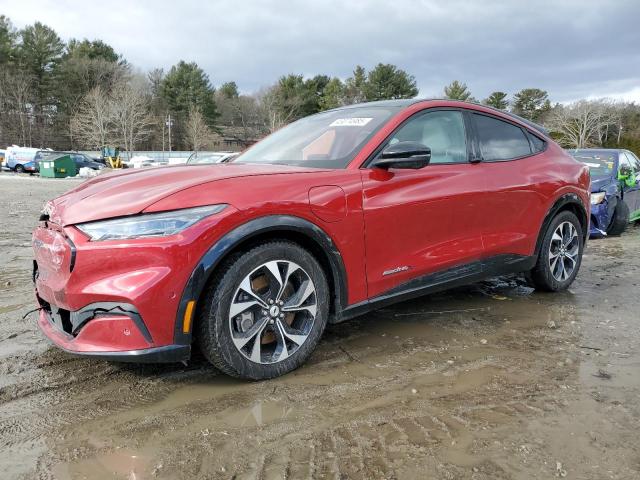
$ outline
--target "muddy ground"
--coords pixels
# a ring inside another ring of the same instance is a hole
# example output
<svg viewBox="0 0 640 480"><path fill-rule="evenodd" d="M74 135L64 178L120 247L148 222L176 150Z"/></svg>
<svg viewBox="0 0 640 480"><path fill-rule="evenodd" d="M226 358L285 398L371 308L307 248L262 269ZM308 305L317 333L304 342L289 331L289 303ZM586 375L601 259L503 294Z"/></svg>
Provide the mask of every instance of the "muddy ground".
<svg viewBox="0 0 640 480"><path fill-rule="evenodd" d="M589 242L580 274L570 290L559 294L535 293L516 278L501 278L399 305L330 328L308 364L286 377L256 384L232 380L197 359L186 366L129 366L72 357L50 346L37 329L34 315L21 319L34 306L32 298L30 233L44 201L75 185L77 181L35 179L2 173L0 179L2 204L0 240L0 479L61 479L324 478L543 479L640 479L640 293L640 228L633 228L621 237Z"/></svg>

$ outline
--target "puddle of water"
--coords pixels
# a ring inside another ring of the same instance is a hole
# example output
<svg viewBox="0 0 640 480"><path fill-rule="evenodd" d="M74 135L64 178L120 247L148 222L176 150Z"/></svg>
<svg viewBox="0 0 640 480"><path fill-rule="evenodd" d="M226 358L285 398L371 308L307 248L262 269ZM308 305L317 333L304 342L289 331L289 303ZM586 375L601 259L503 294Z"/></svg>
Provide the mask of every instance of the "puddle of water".
<svg viewBox="0 0 640 480"><path fill-rule="evenodd" d="M297 413L297 409L288 402L276 401L259 401L248 407L239 409L232 408L221 412L218 416L222 424L227 424L233 427L238 427L261 426L283 420L288 419L293 419Z"/></svg>
<svg viewBox="0 0 640 480"><path fill-rule="evenodd" d="M73 464L58 464L53 470L55 477L59 479L85 478L89 478L98 480L103 479L121 478L129 480L144 480L153 478L153 473L150 466L150 457L146 455L142 455L137 452L126 449L119 449L112 453L104 454Z"/></svg>

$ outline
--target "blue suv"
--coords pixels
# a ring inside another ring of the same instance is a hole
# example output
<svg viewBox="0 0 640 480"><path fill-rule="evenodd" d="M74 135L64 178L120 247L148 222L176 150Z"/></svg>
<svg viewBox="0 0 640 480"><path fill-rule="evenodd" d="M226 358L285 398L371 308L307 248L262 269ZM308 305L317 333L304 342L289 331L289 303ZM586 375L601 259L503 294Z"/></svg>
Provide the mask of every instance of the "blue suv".
<svg viewBox="0 0 640 480"><path fill-rule="evenodd" d="M591 205L590 236L597 237L608 235L619 235L624 232L629 223L640 219L640 159L632 152L622 149L577 149L568 151L573 157L587 165L590 169L591 181Z"/></svg>

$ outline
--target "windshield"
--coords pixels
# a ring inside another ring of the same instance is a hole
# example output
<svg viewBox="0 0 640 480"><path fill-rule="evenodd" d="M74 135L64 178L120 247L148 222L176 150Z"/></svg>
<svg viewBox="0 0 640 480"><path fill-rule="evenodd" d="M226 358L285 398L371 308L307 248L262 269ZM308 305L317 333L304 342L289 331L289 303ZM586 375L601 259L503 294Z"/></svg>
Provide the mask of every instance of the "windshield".
<svg viewBox="0 0 640 480"><path fill-rule="evenodd" d="M217 155L213 155L209 154L205 155L198 155L192 154L188 160L186 164L209 164L218 163L223 156L219 154Z"/></svg>
<svg viewBox="0 0 640 480"><path fill-rule="evenodd" d="M577 160L583 163L589 167L589 171L592 178L601 177L611 177L614 171L617 154L616 152L612 152L592 150L576 150L574 151L568 152Z"/></svg>
<svg viewBox="0 0 640 480"><path fill-rule="evenodd" d="M236 159L233 163L252 163L279 164L321 168L345 168L361 148L401 107L364 106L330 111L310 116L297 121L274 133L248 150Z"/></svg>

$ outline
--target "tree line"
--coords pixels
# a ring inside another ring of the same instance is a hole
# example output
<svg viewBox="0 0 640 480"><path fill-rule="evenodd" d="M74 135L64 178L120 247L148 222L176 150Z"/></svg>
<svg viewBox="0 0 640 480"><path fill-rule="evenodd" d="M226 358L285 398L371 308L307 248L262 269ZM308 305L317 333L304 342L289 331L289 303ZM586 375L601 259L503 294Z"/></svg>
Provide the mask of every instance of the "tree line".
<svg viewBox="0 0 640 480"><path fill-rule="evenodd" d="M527 88L518 92L510 99L507 93L496 90L480 102L484 104L500 110L508 110L547 128L554 139L567 148L587 148L591 147L624 148L640 153L640 107L632 102L622 102L609 99L580 100L567 104L552 104L546 91L535 88ZM452 99L476 102L466 84L456 80L444 88L444 97Z"/></svg>
<svg viewBox="0 0 640 480"><path fill-rule="evenodd" d="M378 64L369 69L357 65L346 81L334 76L318 75L309 78L295 74L284 75L274 83L252 94L241 94L235 82L229 81L215 87L206 73L196 63L180 61L166 72L160 68L142 74L109 45L100 40L74 39L64 42L54 30L38 21L18 31L6 16L0 16L0 146L13 144L61 149L98 149L104 145L119 146L126 150L196 150L224 148L231 144L241 148L288 123L304 116L345 105L376 100L412 98L419 94L415 77L394 65ZM640 107L634 104L600 100L576 102L570 105L552 104L546 91L527 87L509 98L506 92L496 91L479 102L498 109L511 111L546 126L558 141L569 147L600 146L621 146L638 151L640 146ZM442 97L477 102L465 83L455 80L443 88Z"/></svg>

